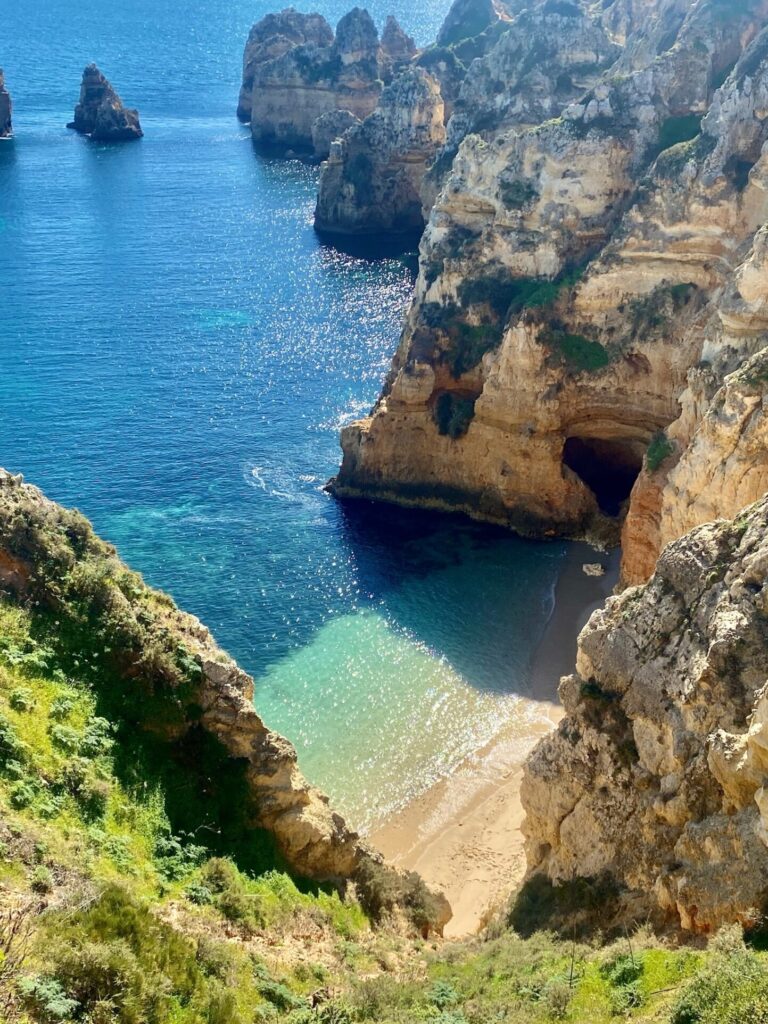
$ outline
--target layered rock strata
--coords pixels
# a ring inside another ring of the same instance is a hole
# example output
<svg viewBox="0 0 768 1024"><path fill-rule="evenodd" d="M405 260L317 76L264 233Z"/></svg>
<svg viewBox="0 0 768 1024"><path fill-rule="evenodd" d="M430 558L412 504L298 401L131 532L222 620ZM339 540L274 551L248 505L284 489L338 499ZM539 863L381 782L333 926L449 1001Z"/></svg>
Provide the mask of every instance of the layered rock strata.
<svg viewBox="0 0 768 1024"><path fill-rule="evenodd" d="M115 684L126 689L129 707L139 728L151 729L177 745L200 728L216 739L227 756L243 768L248 812L254 828L271 831L289 867L300 876L337 882L351 879L372 862L394 881L397 877L330 806L327 797L308 783L299 770L295 749L288 741L268 729L254 709L254 682L218 645L199 620L179 610L168 597L151 590L119 561L113 548L96 538L84 518L49 501L40 491L0 469L0 588L22 603L56 612L57 625L75 634L85 620L91 630L105 626L111 635L102 657L115 673ZM435 897L436 928L448 921L451 911L442 897ZM143 721L142 710L147 703L155 709L148 721ZM107 595L100 591L96 579L109 581ZM141 650L140 636L151 643L151 650Z"/></svg>
<svg viewBox="0 0 768 1024"><path fill-rule="evenodd" d="M614 532L629 504L628 524L658 518L668 428L685 410L679 445L688 444L724 376L757 351L762 340L760 274L740 269L768 212L763 150L768 130L764 92L767 73L763 27L768 19L768 3L750 0L724 16L721 4L692 2L674 35L646 66L607 77L583 97L565 107L561 117L532 129L503 131L488 141L470 134L461 144L424 234L415 296L387 384L371 416L343 431L344 461L333 487L336 493L460 511L532 534ZM699 389L716 323L735 324L726 295L735 278L749 281L751 327L717 343L733 354L729 364L712 364L713 379L698 400L689 389ZM753 500L762 492L738 487L738 501ZM643 33L629 41L638 63ZM673 24L679 20L679 4L669 3ZM523 102L534 109L530 84ZM756 489L763 478L756 472L749 478Z"/></svg>
<svg viewBox="0 0 768 1024"><path fill-rule="evenodd" d="M279 13L266 15L260 22L253 25L246 42L243 59L243 75L237 110L237 117L248 124L251 120L252 96L255 76L259 67L281 57L296 47L307 46L323 49L332 46L334 35L331 27L323 16L316 14L303 14L290 7Z"/></svg>
<svg viewBox="0 0 768 1024"><path fill-rule="evenodd" d="M314 123L322 116L338 110L347 111L361 120L371 114L378 104L388 63L381 49L377 29L367 11L355 8L339 21L335 37L325 46L315 40L290 47L280 56L259 62L245 60L253 73L248 72L243 86L250 95L250 117L253 136L257 142L305 152L313 149L312 131ZM328 38L319 25L314 27L318 36ZM241 112L247 108L247 98L241 97Z"/></svg>
<svg viewBox="0 0 768 1024"><path fill-rule="evenodd" d="M329 159L322 169L315 220L316 227L323 231L337 233L402 233L422 230L423 225L420 190L424 175L445 138L444 107L438 83L422 68L412 67L400 75L383 93L379 107L361 124L353 127L332 145Z"/></svg>
<svg viewBox="0 0 768 1024"><path fill-rule="evenodd" d="M126 108L110 83L95 64L90 64L84 69L79 101L75 108L74 120L66 126L97 141L107 142L130 141L142 138L143 132L140 125L138 111Z"/></svg>
<svg viewBox="0 0 768 1024"><path fill-rule="evenodd" d="M4 74L2 69L0 69L0 138L8 138L12 133L12 104L10 95L5 85Z"/></svg>
<svg viewBox="0 0 768 1024"><path fill-rule="evenodd" d="M763 916L768 895L768 501L764 498L735 519L702 526L666 548L649 583L610 599L605 609L595 613L580 638L576 674L562 680L560 692L566 715L556 732L541 742L527 763L522 789L529 868L558 884L585 877L609 877L619 887L631 916L706 934L734 920L752 926Z"/></svg>

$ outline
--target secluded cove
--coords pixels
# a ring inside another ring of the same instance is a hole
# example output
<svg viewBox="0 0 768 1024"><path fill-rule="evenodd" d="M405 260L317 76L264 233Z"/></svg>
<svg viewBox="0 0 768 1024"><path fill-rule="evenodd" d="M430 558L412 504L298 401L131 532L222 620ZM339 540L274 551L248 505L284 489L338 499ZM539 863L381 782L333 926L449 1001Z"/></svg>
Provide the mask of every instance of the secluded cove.
<svg viewBox="0 0 768 1024"><path fill-rule="evenodd" d="M568 545L536 544L454 519L335 502L321 488L339 464L338 428L373 403L394 350L412 282L409 260L345 255L319 242L311 227L317 171L301 164L264 159L234 117L243 41L250 23L270 6L241 2L191 10L180 25L175 3L119 3L101 12L93 2L76 13L57 0L41 11L24 1L10 12L3 63L14 84L16 139L0 148L0 346L0 463L38 484L59 501L81 507L130 564L207 622L220 642L257 678L257 707L269 724L297 744L303 769L358 826L370 828L440 779L511 723L524 729L542 720L532 693L531 661L547 624ZM95 57L142 113L145 139L127 148L102 147L66 132L84 63ZM433 37L446 5L436 1L419 9L382 1L369 6L379 23L391 9L422 42ZM27 51L32 13L53 23L31 67ZM319 4L335 18L344 4Z"/></svg>

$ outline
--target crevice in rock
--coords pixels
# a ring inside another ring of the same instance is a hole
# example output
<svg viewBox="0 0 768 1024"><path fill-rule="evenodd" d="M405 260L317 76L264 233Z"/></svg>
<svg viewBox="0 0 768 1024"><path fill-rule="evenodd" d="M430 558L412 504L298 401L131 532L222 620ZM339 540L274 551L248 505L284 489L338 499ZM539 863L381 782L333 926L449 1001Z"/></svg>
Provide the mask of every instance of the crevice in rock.
<svg viewBox="0 0 768 1024"><path fill-rule="evenodd" d="M563 463L578 475L594 495L600 509L605 515L616 518L622 513L622 509L630 494L642 467L643 444L629 439L607 439L572 436L567 438L563 451Z"/></svg>

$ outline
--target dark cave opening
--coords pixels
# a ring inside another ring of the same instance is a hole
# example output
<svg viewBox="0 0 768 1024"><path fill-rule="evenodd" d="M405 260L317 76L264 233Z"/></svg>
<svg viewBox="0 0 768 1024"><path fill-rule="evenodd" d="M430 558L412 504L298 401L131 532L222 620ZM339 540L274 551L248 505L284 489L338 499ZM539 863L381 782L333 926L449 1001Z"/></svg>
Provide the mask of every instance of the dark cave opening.
<svg viewBox="0 0 768 1024"><path fill-rule="evenodd" d="M614 518L620 515L624 504L629 496L642 467L643 445L631 440L612 440L584 437L569 437L564 446L563 461L592 491L602 512Z"/></svg>

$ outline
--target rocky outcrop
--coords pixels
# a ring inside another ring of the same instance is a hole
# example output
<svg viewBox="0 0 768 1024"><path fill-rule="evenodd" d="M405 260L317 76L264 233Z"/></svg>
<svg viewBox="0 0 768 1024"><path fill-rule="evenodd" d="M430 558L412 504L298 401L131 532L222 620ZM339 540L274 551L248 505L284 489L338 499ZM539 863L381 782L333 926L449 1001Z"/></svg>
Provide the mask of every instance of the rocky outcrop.
<svg viewBox="0 0 768 1024"><path fill-rule="evenodd" d="M412 67L400 75L384 92L378 109L361 124L350 129L332 145L329 159L322 169L315 220L316 227L323 232L360 234L401 233L419 231L423 228L420 189L425 172L445 138L444 107L438 83L421 68Z"/></svg>
<svg viewBox="0 0 768 1024"><path fill-rule="evenodd" d="M723 19L720 6L699 0L691 5L672 41L645 66L606 77L556 118L533 128L465 137L432 211L423 241L415 296L386 387L371 416L343 431L344 464L332 486L336 493L460 511L528 533L616 536L624 512L648 524L663 491L656 460L667 441L659 435L680 417L691 370L707 358L707 342L718 306L768 213L764 148L768 126L762 94L768 74L761 29L768 19L765 0L748 0ZM739 343L727 373L760 348L754 330L748 345ZM530 82L525 89L521 109L535 110L536 99ZM653 471L645 456L653 442ZM723 379L708 388L708 402ZM573 12L568 20L587 27Z"/></svg>
<svg viewBox="0 0 768 1024"><path fill-rule="evenodd" d="M764 914L768 891L768 511L766 498L730 521L702 526L666 548L648 585L627 590L594 615L580 638L576 674L562 680L560 693L567 714L556 732L541 742L528 761L522 789L529 869L559 883L583 877L609 876L623 889L634 920L647 917L704 934L730 921L753 925Z"/></svg>
<svg viewBox="0 0 768 1024"><path fill-rule="evenodd" d="M74 120L66 126L88 136L95 141L108 142L131 141L143 137L138 111L126 108L110 83L95 64L90 64L84 69L79 102L75 108Z"/></svg>
<svg viewBox="0 0 768 1024"><path fill-rule="evenodd" d="M246 43L243 59L243 75L237 110L237 117L246 123L251 121L252 94L255 76L259 66L276 59L298 46L310 46L318 48L326 48L332 45L334 36L330 26L324 17L318 14L303 14L290 7L279 13L267 15L259 22L253 25Z"/></svg>
<svg viewBox="0 0 768 1024"><path fill-rule="evenodd" d="M522 131L558 117L567 106L597 84L601 76L617 59L622 50L610 40L600 23L586 16L574 4L541 5L516 17L489 52L470 64L451 110L445 146L434 165L423 192L425 207L432 208L451 168L453 159L462 140L470 133L490 142L502 129Z"/></svg>
<svg viewBox="0 0 768 1024"><path fill-rule="evenodd" d="M255 141L281 148L307 152L313 150L312 129L319 117L338 110L345 110L361 120L371 114L378 104L383 87L382 78L389 64L381 49L377 30L368 12L356 7L339 21L334 39L326 46L313 41L293 46L280 56L258 63L251 62L253 76L249 76L251 95L251 128ZM241 108L247 107L247 100L241 100Z"/></svg>
<svg viewBox="0 0 768 1024"><path fill-rule="evenodd" d="M5 86L4 74L2 69L0 69L0 138L10 137L12 133L12 104L10 95Z"/></svg>
<svg viewBox="0 0 768 1024"><path fill-rule="evenodd" d="M381 47L383 52L391 62L394 69L399 70L401 66L407 64L417 54L417 48L414 41L403 29L395 17L389 14L381 38Z"/></svg>
<svg viewBox="0 0 768 1024"><path fill-rule="evenodd" d="M327 797L308 783L299 770L295 750L287 740L269 730L254 709L254 682L218 645L199 620L179 610L170 598L153 591L119 561L114 549L97 538L84 518L49 501L39 490L0 469L0 588L34 609L55 609L57 625L75 640L80 664L79 632L105 637L101 659L114 675L114 685L123 689L132 726L159 735L173 748L200 729L216 740L231 767L240 766L244 783L237 799L244 800L252 828L271 831L287 864L300 876L338 882L357 877L373 864L396 886L398 878L329 805ZM442 897L434 897L434 926L440 929L451 913Z"/></svg>
<svg viewBox="0 0 768 1024"><path fill-rule="evenodd" d="M449 47L480 35L500 22L509 20L508 8L499 0L454 0L437 37L437 45L441 47Z"/></svg>
<svg viewBox="0 0 768 1024"><path fill-rule="evenodd" d="M317 118L312 126L312 141L315 160L320 161L327 160L331 151L332 143L341 138L348 129L361 123L349 110L333 110Z"/></svg>

